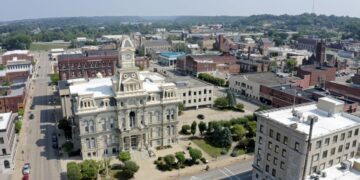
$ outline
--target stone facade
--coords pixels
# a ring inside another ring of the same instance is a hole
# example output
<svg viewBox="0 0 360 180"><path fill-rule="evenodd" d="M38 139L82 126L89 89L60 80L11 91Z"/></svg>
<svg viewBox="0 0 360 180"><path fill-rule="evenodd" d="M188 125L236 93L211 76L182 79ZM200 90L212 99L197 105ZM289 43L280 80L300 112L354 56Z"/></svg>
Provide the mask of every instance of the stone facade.
<svg viewBox="0 0 360 180"><path fill-rule="evenodd" d="M15 120L16 114L11 113L13 112L7 112L9 113L4 113L0 114L1 125L0 130L0 150L1 148L0 155L0 173L7 173L12 171L15 165L14 163L14 159L16 148L17 142L16 144L15 124Z"/></svg>
<svg viewBox="0 0 360 180"><path fill-rule="evenodd" d="M147 77L142 77L135 65L135 53L134 45L126 36L121 42L115 75L111 78L102 78L86 80L77 80L69 81L70 85L69 89L73 100L73 107L75 114L75 121L76 127L74 131L77 137L82 153L83 159L96 159L101 158L105 155L117 155L119 151L138 150L148 149L160 146L177 143L178 139L177 130L178 118L178 105L180 101L176 94L176 86L172 83L153 83L143 80Z"/></svg>

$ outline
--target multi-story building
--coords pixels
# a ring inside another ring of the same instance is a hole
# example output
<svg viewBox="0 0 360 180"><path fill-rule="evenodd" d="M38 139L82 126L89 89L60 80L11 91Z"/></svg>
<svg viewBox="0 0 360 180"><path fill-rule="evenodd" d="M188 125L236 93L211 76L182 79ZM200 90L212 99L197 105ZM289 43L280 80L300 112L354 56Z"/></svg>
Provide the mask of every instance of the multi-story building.
<svg viewBox="0 0 360 180"><path fill-rule="evenodd" d="M157 51L169 51L171 48L171 46L169 42L165 40L148 40L143 43L144 53L144 55L150 55L154 53L157 53Z"/></svg>
<svg viewBox="0 0 360 180"><path fill-rule="evenodd" d="M6 112L8 113L1 113L0 116L0 150L1 148L0 155L0 172L3 173L11 172L14 168L15 165L14 162L15 155L17 142L16 140L15 127L15 119L16 115L11 112Z"/></svg>
<svg viewBox="0 0 360 180"><path fill-rule="evenodd" d="M158 62L160 65L172 67L176 67L176 62L178 58L185 55L185 53L181 52L162 52L164 53L160 53Z"/></svg>
<svg viewBox="0 0 360 180"><path fill-rule="evenodd" d="M27 80L32 74L32 62L29 60L17 60L15 57L15 59L8 61L6 66L5 69L0 71L0 82L6 82L4 81L11 82L22 82Z"/></svg>
<svg viewBox="0 0 360 180"><path fill-rule="evenodd" d="M300 37L302 38L298 38L296 48L299 49L305 49L311 52L314 52L315 53L317 46L317 45L320 41L320 39L316 38Z"/></svg>
<svg viewBox="0 0 360 180"><path fill-rule="evenodd" d="M236 59L234 56L224 55L220 56L216 55L189 55L185 57L187 58L182 58L177 60L177 69L185 73L190 74L196 76L200 73L214 73L217 71L224 73L231 74L238 74L240 71L240 66L236 63Z"/></svg>
<svg viewBox="0 0 360 180"><path fill-rule="evenodd" d="M26 102L26 85L23 83L16 83L18 84L13 84L9 86L0 86L0 112L3 113L12 111L13 112L18 112L19 109L24 107Z"/></svg>
<svg viewBox="0 0 360 180"><path fill-rule="evenodd" d="M172 82L176 84L177 90L177 96L179 97L185 108L195 108L197 109L201 107L212 107L214 99L214 93L213 91L214 87L213 85L188 76L177 76L175 77L166 79L167 82Z"/></svg>
<svg viewBox="0 0 360 180"><path fill-rule="evenodd" d="M177 89L174 83L164 83L150 80L146 75L141 73L135 65L135 49L131 40L125 36L121 42L115 75L112 77L98 78L86 80L84 79L77 79L69 80L69 91L72 101L72 107L74 114L74 121L75 127L73 131L75 135L75 145L80 146L83 159L94 159L101 158L104 154L115 155L120 151L143 149L176 143L178 140L177 130L178 118L178 105L180 101L176 93Z"/></svg>
<svg viewBox="0 0 360 180"><path fill-rule="evenodd" d="M15 50L13 51L8 51L2 55L2 60L1 64L6 65L8 61L12 61L15 57L15 59L19 59L19 60L21 59L33 61L34 59L33 55L27 50Z"/></svg>
<svg viewBox="0 0 360 180"><path fill-rule="evenodd" d="M325 81L334 81L336 76L336 68L334 67L319 66L309 65L303 65L305 66L300 66L297 71L297 76L303 78L303 79L307 77L305 76L309 76L310 78L309 86L317 86L322 87L325 83Z"/></svg>
<svg viewBox="0 0 360 180"><path fill-rule="evenodd" d="M313 173L317 173L322 171L326 168L331 167L354 157L358 151L359 141L360 118L344 112L342 112L344 103L340 101L328 97L324 97L319 99L318 103L304 104L292 107L288 107L256 113L257 117L256 148L253 166L253 179L299 180L305 178Z"/></svg>

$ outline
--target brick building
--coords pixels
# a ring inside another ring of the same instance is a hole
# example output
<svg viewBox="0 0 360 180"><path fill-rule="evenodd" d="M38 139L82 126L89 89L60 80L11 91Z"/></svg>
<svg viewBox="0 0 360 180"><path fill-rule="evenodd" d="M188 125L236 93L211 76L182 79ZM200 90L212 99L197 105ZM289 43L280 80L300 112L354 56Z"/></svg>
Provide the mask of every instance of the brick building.
<svg viewBox="0 0 360 180"><path fill-rule="evenodd" d="M269 67L270 63L268 60L262 60L260 59L256 60L252 60L240 59L239 61L238 59L236 63L240 65L240 68L241 72L267 72L269 71Z"/></svg>
<svg viewBox="0 0 360 180"><path fill-rule="evenodd" d="M27 50L16 50L12 51L8 51L2 55L2 60L1 64L6 65L8 61L12 61L13 59L17 59L21 60L20 59L33 61L34 59L33 55Z"/></svg>
<svg viewBox="0 0 360 180"><path fill-rule="evenodd" d="M225 73L232 74L236 74L240 73L240 67L236 62L236 58L233 56L221 55L223 56L213 55L201 55L197 56L193 55L188 55L190 56L186 56L186 58L182 58L177 60L177 69L187 74L191 74L195 76L196 76L200 73L212 73L218 71Z"/></svg>
<svg viewBox="0 0 360 180"><path fill-rule="evenodd" d="M223 51L224 52L228 52L232 50L235 50L239 48L238 45L229 38L227 37L222 36L224 35L219 35L216 40L215 47L219 50Z"/></svg>
<svg viewBox="0 0 360 180"><path fill-rule="evenodd" d="M7 65L6 65L5 69L0 71L0 83L3 83L4 81L13 82L22 82L27 80L32 73L32 62L29 60L9 60L11 61L7 61Z"/></svg>
<svg viewBox="0 0 360 180"><path fill-rule="evenodd" d="M297 71L297 76L301 78L305 78L305 76L309 75L310 77L309 87L310 86L318 86L322 87L324 85L325 81L331 81L335 80L336 74L336 68L334 67L317 67L313 65L307 65L303 66L300 66Z"/></svg>
<svg viewBox="0 0 360 180"><path fill-rule="evenodd" d="M18 108L23 108L25 105L26 88L24 84L16 84L18 85L6 86L1 86L0 89L0 113L11 112L16 112L20 109Z"/></svg>
<svg viewBox="0 0 360 180"><path fill-rule="evenodd" d="M140 68L142 69L146 69L149 68L149 58L145 56L141 57L136 57L135 60L135 65Z"/></svg>
<svg viewBox="0 0 360 180"><path fill-rule="evenodd" d="M316 50L316 48L319 41L320 43L320 39L316 38L312 38L302 37L303 38L298 38L296 48L299 49L305 49L311 52L315 52Z"/></svg>
<svg viewBox="0 0 360 180"><path fill-rule="evenodd" d="M343 97L345 99L347 99L360 103L360 87L356 85L346 83L342 83L333 81L326 81L325 86L326 90L329 91L330 94L332 94Z"/></svg>

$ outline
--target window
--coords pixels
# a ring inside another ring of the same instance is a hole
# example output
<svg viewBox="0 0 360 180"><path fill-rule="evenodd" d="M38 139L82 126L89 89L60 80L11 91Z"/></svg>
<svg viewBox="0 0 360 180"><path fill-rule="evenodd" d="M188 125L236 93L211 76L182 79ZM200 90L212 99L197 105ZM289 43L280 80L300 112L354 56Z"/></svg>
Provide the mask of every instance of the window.
<svg viewBox="0 0 360 180"><path fill-rule="evenodd" d="M336 163L340 163L341 157L337 157L336 159Z"/></svg>
<svg viewBox="0 0 360 180"><path fill-rule="evenodd" d="M280 133L276 133L276 140L279 141L280 141Z"/></svg>
<svg viewBox="0 0 360 180"><path fill-rule="evenodd" d="M262 144L262 138L263 137L259 136L259 144Z"/></svg>
<svg viewBox="0 0 360 180"><path fill-rule="evenodd" d="M5 160L4 162L4 166L7 170L8 169L10 168L10 164L8 160Z"/></svg>
<svg viewBox="0 0 360 180"><path fill-rule="evenodd" d="M318 153L312 156L312 161L314 162L319 160L319 154Z"/></svg>
<svg viewBox="0 0 360 180"><path fill-rule="evenodd" d="M262 134L263 132L263 126L264 125L260 124L260 130L259 130Z"/></svg>
<svg viewBox="0 0 360 180"><path fill-rule="evenodd" d="M327 151L323 151L323 153L322 158L326 158L327 156L327 152L329 151L325 150Z"/></svg>
<svg viewBox="0 0 360 180"><path fill-rule="evenodd" d="M271 157L271 154L268 153L267 156L267 161L270 161Z"/></svg>
<svg viewBox="0 0 360 180"><path fill-rule="evenodd" d="M323 164L320 164L320 170L323 170L325 167L325 163L321 163Z"/></svg>
<svg viewBox="0 0 360 180"><path fill-rule="evenodd" d="M279 151L279 146L277 145L275 145L275 152L278 153Z"/></svg>
<svg viewBox="0 0 360 180"><path fill-rule="evenodd" d="M352 131L349 131L348 134L348 138L351 138L352 134Z"/></svg>
<svg viewBox="0 0 360 180"><path fill-rule="evenodd" d="M338 138L338 136L336 134L333 138L333 143L336 143Z"/></svg>
<svg viewBox="0 0 360 180"><path fill-rule="evenodd" d="M6 149L2 149L2 153L3 155L7 155L7 153Z"/></svg>
<svg viewBox="0 0 360 180"><path fill-rule="evenodd" d="M274 156L273 163L276 167L278 161L279 160L275 157Z"/></svg>
<svg viewBox="0 0 360 180"><path fill-rule="evenodd" d="M284 136L283 141L283 142L286 146L288 143L288 137L286 136Z"/></svg>
<svg viewBox="0 0 360 180"><path fill-rule="evenodd" d="M198 93L195 92L192 94L196 95Z"/></svg>
<svg viewBox="0 0 360 180"><path fill-rule="evenodd" d="M334 155L336 151L336 148L332 148L331 151L331 155Z"/></svg>
<svg viewBox="0 0 360 180"><path fill-rule="evenodd" d="M295 151L299 151L299 150L300 146L299 148L300 144L297 142L295 142Z"/></svg>
<svg viewBox="0 0 360 180"><path fill-rule="evenodd" d="M4 144L4 141L3 137L0 137L0 144Z"/></svg>
<svg viewBox="0 0 360 180"><path fill-rule="evenodd" d="M272 142L268 142L268 149L271 149L272 147Z"/></svg>
<svg viewBox="0 0 360 180"><path fill-rule="evenodd" d="M355 147L357 142L356 141L355 139L352 143L352 147Z"/></svg>
<svg viewBox="0 0 360 180"><path fill-rule="evenodd" d="M183 93L184 98L186 95L186 93Z"/></svg>
<svg viewBox="0 0 360 180"><path fill-rule="evenodd" d="M320 140L316 142L316 149L319 149L321 146L321 140Z"/></svg>
<svg viewBox="0 0 360 180"><path fill-rule="evenodd" d="M350 158L353 158L355 153L354 151L350 153Z"/></svg>
<svg viewBox="0 0 360 180"><path fill-rule="evenodd" d="M191 96L191 91L190 92L189 90L188 95Z"/></svg>
<svg viewBox="0 0 360 180"><path fill-rule="evenodd" d="M350 143L346 143L345 148L347 151L349 149L350 145Z"/></svg>
<svg viewBox="0 0 360 180"><path fill-rule="evenodd" d="M331 160L328 162L329 166L332 166L333 164L333 160Z"/></svg>
<svg viewBox="0 0 360 180"><path fill-rule="evenodd" d="M357 136L359 133L359 129L356 129L354 132L354 136Z"/></svg>
<svg viewBox="0 0 360 180"><path fill-rule="evenodd" d="M283 171L285 168L285 163L282 161L281 160L280 167Z"/></svg>
<svg viewBox="0 0 360 180"><path fill-rule="evenodd" d="M345 133L342 133L341 136L340 140L344 140L345 138Z"/></svg>
<svg viewBox="0 0 360 180"><path fill-rule="evenodd" d="M276 174L276 169L272 169L272 176L274 176L275 178Z"/></svg>
<svg viewBox="0 0 360 180"><path fill-rule="evenodd" d="M340 145L338 149L338 152L342 152L343 146L344 145Z"/></svg>
<svg viewBox="0 0 360 180"><path fill-rule="evenodd" d="M273 137L273 133L274 133L272 129L270 129L269 136L272 137Z"/></svg>
<svg viewBox="0 0 360 180"><path fill-rule="evenodd" d="M286 149L283 149L282 152L282 157L286 157Z"/></svg>
<svg viewBox="0 0 360 180"><path fill-rule="evenodd" d="M269 172L269 165L266 165L265 170L267 172Z"/></svg>
<svg viewBox="0 0 360 180"><path fill-rule="evenodd" d="M326 138L324 144L326 146L328 146L330 141L330 138Z"/></svg>
<svg viewBox="0 0 360 180"><path fill-rule="evenodd" d="M348 156L346 153L343 157L343 160L347 160Z"/></svg>
<svg viewBox="0 0 360 180"><path fill-rule="evenodd" d="M191 100L188 100L188 103L191 103Z"/></svg>

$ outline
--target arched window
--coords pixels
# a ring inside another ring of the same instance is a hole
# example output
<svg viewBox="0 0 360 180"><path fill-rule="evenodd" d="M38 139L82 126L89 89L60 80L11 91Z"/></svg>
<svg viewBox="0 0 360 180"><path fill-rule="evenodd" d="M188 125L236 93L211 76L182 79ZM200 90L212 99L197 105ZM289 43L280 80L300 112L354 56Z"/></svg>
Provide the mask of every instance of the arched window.
<svg viewBox="0 0 360 180"><path fill-rule="evenodd" d="M130 126L131 128L135 127L135 112L131 111L129 115L130 122Z"/></svg>
<svg viewBox="0 0 360 180"><path fill-rule="evenodd" d="M6 160L5 159L4 164L5 169L6 169L10 168L10 164L8 160Z"/></svg>
<svg viewBox="0 0 360 180"><path fill-rule="evenodd" d="M87 132L88 134L89 130L89 122L88 121L84 121L85 128L84 126L85 132Z"/></svg>
<svg viewBox="0 0 360 180"><path fill-rule="evenodd" d="M90 132L94 132L95 131L94 122L95 121L91 120L89 122L89 126Z"/></svg>

